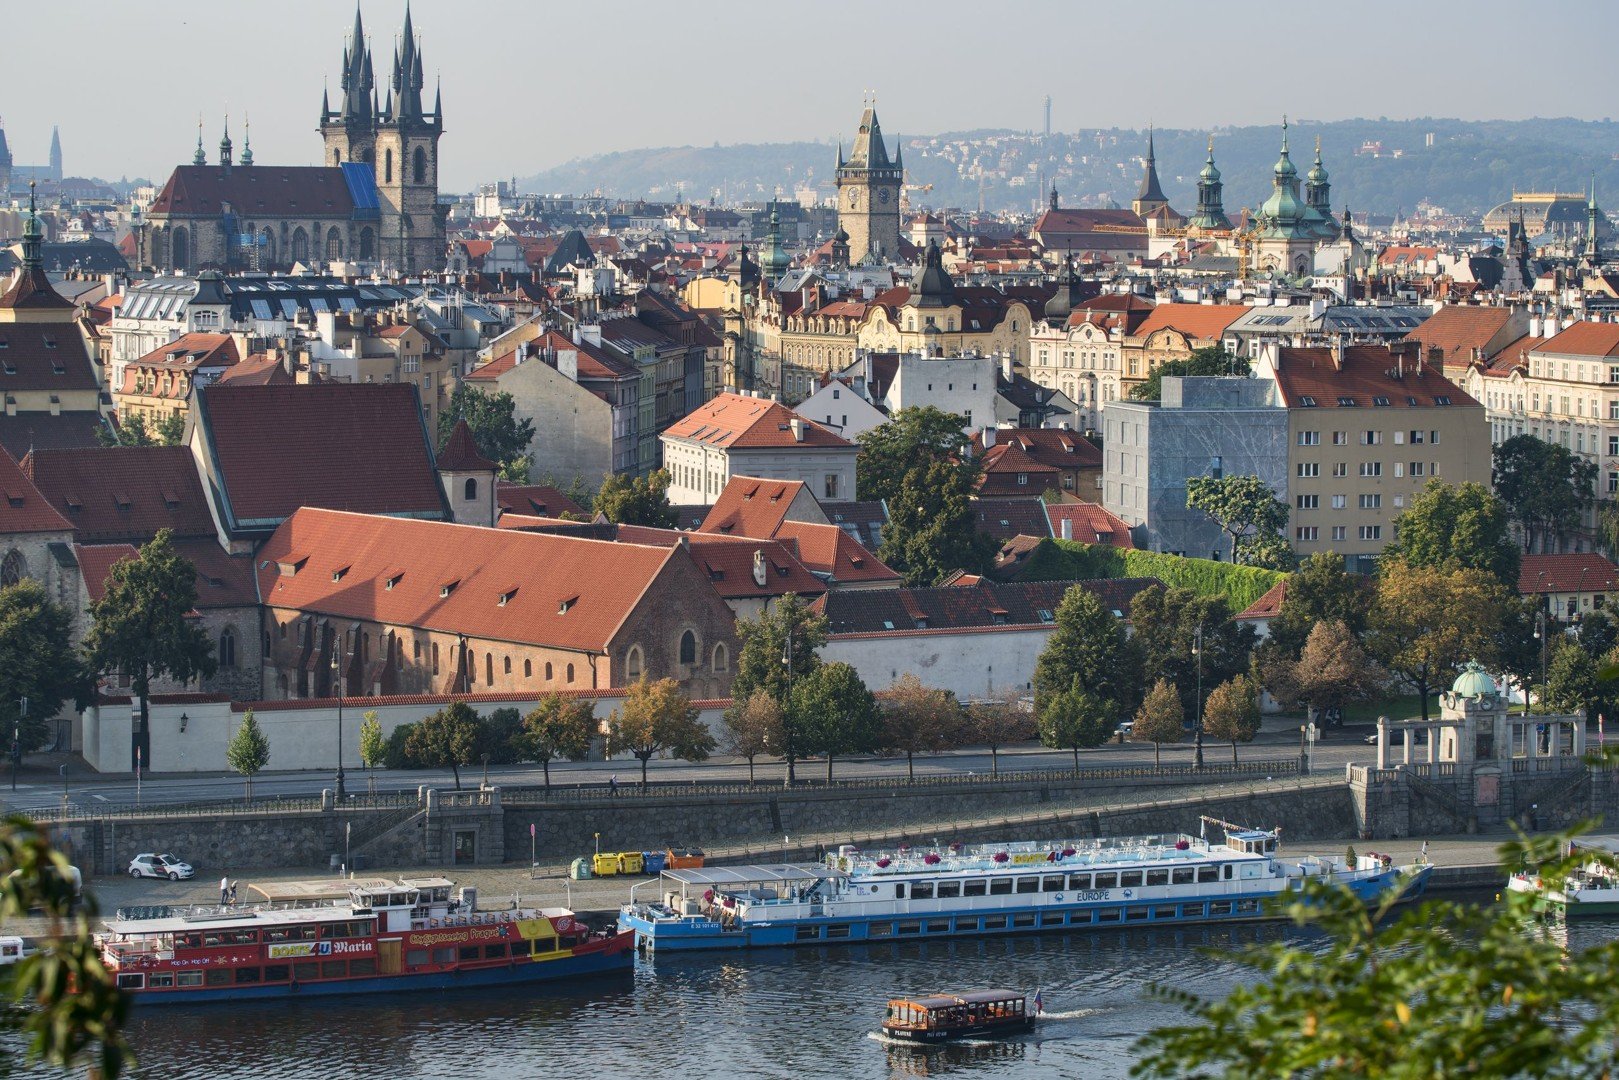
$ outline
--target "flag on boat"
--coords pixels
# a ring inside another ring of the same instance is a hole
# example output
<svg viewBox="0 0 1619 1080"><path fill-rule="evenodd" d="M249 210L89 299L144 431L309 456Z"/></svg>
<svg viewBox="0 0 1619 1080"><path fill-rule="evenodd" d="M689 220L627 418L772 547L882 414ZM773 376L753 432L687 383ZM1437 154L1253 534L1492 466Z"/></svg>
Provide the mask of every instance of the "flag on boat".
<svg viewBox="0 0 1619 1080"><path fill-rule="evenodd" d="M1043 997L1041 991L1037 989L1034 999L1035 1008L1037 1013L1043 1013Z"/></svg>

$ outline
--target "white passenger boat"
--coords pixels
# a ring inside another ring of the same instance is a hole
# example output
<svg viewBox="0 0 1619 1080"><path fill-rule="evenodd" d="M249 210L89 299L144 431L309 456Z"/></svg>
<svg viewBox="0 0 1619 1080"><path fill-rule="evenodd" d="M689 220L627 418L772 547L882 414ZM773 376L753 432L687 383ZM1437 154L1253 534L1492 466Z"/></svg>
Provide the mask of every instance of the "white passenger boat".
<svg viewBox="0 0 1619 1080"><path fill-rule="evenodd" d="M1047 842L1016 842L865 852L846 846L820 864L788 864L667 870L657 879L658 901L637 900L638 885L620 914L619 928L636 933L638 947L646 950L715 949L1145 925L1215 923L1272 917L1264 902L1319 878L1346 884L1369 903L1394 887L1408 900L1424 891L1433 867L1425 862L1396 868L1388 856L1361 855L1351 867L1345 860L1310 856L1290 861L1278 857L1279 830L1247 829L1206 817L1203 823L1225 830L1224 843L1180 834Z"/></svg>
<svg viewBox="0 0 1619 1080"><path fill-rule="evenodd" d="M1619 836L1581 837L1570 842L1568 854L1574 858L1584 851L1592 856L1559 883L1545 879L1536 871L1520 871L1511 875L1507 887L1510 892L1531 894L1537 910L1571 919L1619 916L1619 875L1612 864L1619 855Z"/></svg>

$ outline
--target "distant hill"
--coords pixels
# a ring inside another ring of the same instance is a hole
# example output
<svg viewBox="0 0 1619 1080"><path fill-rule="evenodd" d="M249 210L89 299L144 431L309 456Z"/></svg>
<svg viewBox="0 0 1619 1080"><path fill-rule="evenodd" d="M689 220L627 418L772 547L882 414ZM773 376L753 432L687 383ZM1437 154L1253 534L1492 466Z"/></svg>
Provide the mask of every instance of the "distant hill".
<svg viewBox="0 0 1619 1080"><path fill-rule="evenodd" d="M1335 208L1384 214L1411 210L1424 200L1456 213L1479 214L1519 190L1583 190L1595 175L1599 203L1611 211L1619 208L1619 122L1560 119L1470 122L1446 119L1386 120L1359 119L1324 123L1297 121L1290 128L1291 155L1301 175L1308 170L1319 135ZM1056 182L1065 205L1127 205L1140 180L1147 133L1128 129L1089 130L1042 137L1024 132L979 131L903 137L909 183L933 187L916 198L927 206L984 207L989 210L1030 209L1044 202L1040 189ZM807 181L829 194L836 149L829 143L799 142L630 150L575 160L518 181L522 190L672 200L679 192L696 202L715 196L733 203L761 200L780 190L786 197ZM1215 130L1215 158L1224 178L1226 210L1254 207L1267 196L1280 142L1280 125ZM1155 132L1158 167L1165 191L1179 210L1194 206L1196 178L1206 155L1207 131L1162 129Z"/></svg>

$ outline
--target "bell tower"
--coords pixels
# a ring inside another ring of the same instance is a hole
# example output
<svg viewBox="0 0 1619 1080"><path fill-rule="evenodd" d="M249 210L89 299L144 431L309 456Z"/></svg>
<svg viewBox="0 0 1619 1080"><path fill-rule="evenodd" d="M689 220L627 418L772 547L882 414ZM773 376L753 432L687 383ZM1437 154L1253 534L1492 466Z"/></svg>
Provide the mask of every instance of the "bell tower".
<svg viewBox="0 0 1619 1080"><path fill-rule="evenodd" d="M324 164L334 167L348 162L370 162L374 159L376 114L371 55L365 39L360 9L357 4L350 40L344 50L340 86L341 95L338 109L331 108L328 94L323 89L320 128L325 144Z"/></svg>
<svg viewBox="0 0 1619 1080"><path fill-rule="evenodd" d="M438 208L438 142L443 133L441 95L437 90L431 112L423 110L423 58L407 2L401 42L395 53L388 96L378 121L374 163L381 212L379 246L385 267L405 274L440 268L444 262L446 209Z"/></svg>
<svg viewBox="0 0 1619 1080"><path fill-rule="evenodd" d="M849 157L845 159L840 142L835 173L838 192L838 215L840 231L848 236L848 257L851 263L859 263L874 255L881 261L891 263L899 260L900 200L903 178L902 149L889 158L873 104L868 103L864 109L858 134Z"/></svg>

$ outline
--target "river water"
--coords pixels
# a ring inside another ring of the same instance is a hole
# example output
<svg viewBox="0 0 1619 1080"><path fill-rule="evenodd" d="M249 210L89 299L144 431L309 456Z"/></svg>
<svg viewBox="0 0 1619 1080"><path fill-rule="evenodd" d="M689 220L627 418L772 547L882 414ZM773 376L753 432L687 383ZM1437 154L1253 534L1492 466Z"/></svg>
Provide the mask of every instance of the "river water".
<svg viewBox="0 0 1619 1080"><path fill-rule="evenodd" d="M1282 924L1233 927L1139 930L674 956L638 961L634 973L565 986L458 992L395 1001L372 997L134 1010L130 1030L143 1078L342 1078L346 1080L421 1077L467 1080L668 1076L857 1080L918 1077L1127 1077L1141 1032L1184 1018L1179 1009L1146 996L1154 980L1202 995L1221 995L1243 975L1236 963L1205 951L1303 934ZM884 1043L877 1024L890 995L991 986L1042 991L1047 1012L1033 1034L1013 1041L922 1050ZM1572 931L1570 944L1578 948L1619 931L1619 924L1586 925Z"/></svg>

